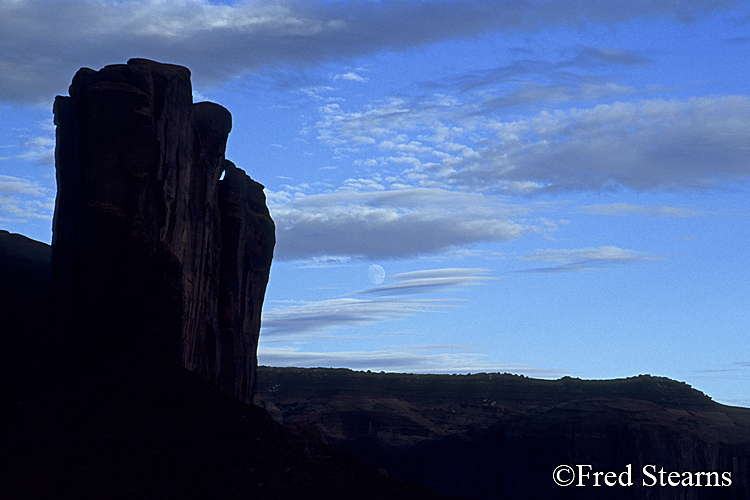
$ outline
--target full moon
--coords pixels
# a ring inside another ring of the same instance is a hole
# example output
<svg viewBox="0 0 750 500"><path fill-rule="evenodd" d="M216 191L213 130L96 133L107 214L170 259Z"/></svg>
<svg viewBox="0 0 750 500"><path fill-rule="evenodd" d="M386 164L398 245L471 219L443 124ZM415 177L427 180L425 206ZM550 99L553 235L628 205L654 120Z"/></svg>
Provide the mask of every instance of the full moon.
<svg viewBox="0 0 750 500"><path fill-rule="evenodd" d="M368 267L367 274L368 278L374 285L378 285L382 283L385 279L386 273L383 267L379 265L373 264Z"/></svg>

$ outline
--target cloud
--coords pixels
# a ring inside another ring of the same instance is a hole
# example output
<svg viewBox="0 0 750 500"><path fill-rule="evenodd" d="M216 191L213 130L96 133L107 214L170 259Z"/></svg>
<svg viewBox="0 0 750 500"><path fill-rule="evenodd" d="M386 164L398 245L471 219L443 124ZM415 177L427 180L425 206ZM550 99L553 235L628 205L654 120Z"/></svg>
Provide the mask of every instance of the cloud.
<svg viewBox="0 0 750 500"><path fill-rule="evenodd" d="M522 271L528 273L593 270L604 264L619 264L658 260L659 257L642 252L610 246L575 249L561 249L537 250L519 259L530 262L552 263L556 265L540 268L529 269Z"/></svg>
<svg viewBox="0 0 750 500"><path fill-rule="evenodd" d="M54 198L48 196L49 191L41 186L38 182L23 178L4 175L0 175L0 222L7 223L26 223L32 220L51 220L54 209Z"/></svg>
<svg viewBox="0 0 750 500"><path fill-rule="evenodd" d="M626 203L612 203L610 204L601 204L584 206L579 208L583 213L595 215L617 216L638 215L660 217L674 217L679 218L700 216L704 213L683 207L667 206L662 205L658 206L649 206Z"/></svg>
<svg viewBox="0 0 750 500"><path fill-rule="evenodd" d="M749 146L747 139L750 135L750 98L743 96L692 98L685 101L648 100L639 102L606 104L587 109L574 109L540 113L534 117L511 122L496 122L497 135L494 143L457 167L450 177L451 182L482 188L494 187L502 190L509 181L537 182L541 191L593 190L622 187L638 190L709 188L750 178Z"/></svg>
<svg viewBox="0 0 750 500"><path fill-rule="evenodd" d="M27 223L32 220L43 221L47 221L51 220L54 209L54 200L29 200L14 196L3 195L0 191L0 222L7 223Z"/></svg>
<svg viewBox="0 0 750 500"><path fill-rule="evenodd" d="M55 163L54 151L55 153L55 138L53 134L52 136L35 136L37 137L26 136L21 138L23 143L22 146L25 151L17 156L17 158L29 161L41 163L46 166L53 166Z"/></svg>
<svg viewBox="0 0 750 500"><path fill-rule="evenodd" d="M530 222L525 217L532 208L509 205L494 197L432 188L410 188L374 191L342 190L330 193L300 196L279 204L279 196L269 195L271 213L276 223L277 237L276 257L283 260L304 259L326 256L347 256L372 259L401 258L440 253L487 241L509 241L534 233L545 233L555 229L545 224Z"/></svg>
<svg viewBox="0 0 750 500"><path fill-rule="evenodd" d="M447 268L401 273L388 277L388 281L384 285L358 293L362 295L402 295L440 291L464 286L475 285L494 279L485 275L490 270L479 268Z"/></svg>
<svg viewBox="0 0 750 500"><path fill-rule="evenodd" d="M440 374L493 372L523 374L531 377L548 378L557 378L571 373L553 369L545 369L523 364L509 364L489 363L484 360L486 356L477 353L468 346L394 346L387 349L372 351L337 351L331 352L305 351L291 347L277 347L264 345L261 339L258 354L260 364L272 366L320 367L346 367L351 369L408 373L436 373Z"/></svg>
<svg viewBox="0 0 750 500"><path fill-rule="evenodd" d="M500 88L506 96L494 100L495 107L502 108L537 100L529 98L533 90L545 99L567 100L585 97L591 98L597 95L619 95L633 93L637 90L629 87L622 87L612 83L601 84L601 75L613 69L621 70L625 66L643 66L653 63L649 57L638 52L620 49L583 46L560 51L553 60L522 58L502 66L472 71L437 81L433 81L422 83L428 88L458 89L462 92Z"/></svg>
<svg viewBox="0 0 750 500"><path fill-rule="evenodd" d="M18 195L45 196L45 190L37 182L27 179L4 175L0 175L0 195L7 194Z"/></svg>
<svg viewBox="0 0 750 500"><path fill-rule="evenodd" d="M524 118L509 120L488 109L494 106L481 96L470 96L463 100L438 94L432 99L390 99L360 111L344 111L338 104L327 107L319 124L321 138L339 151L371 156L383 168L401 168L400 178L417 185L487 192L521 194L626 188L640 191L706 189L749 180L750 176L750 98L745 96L714 96L675 100L657 99L597 105L593 107L543 111Z"/></svg>
<svg viewBox="0 0 750 500"><path fill-rule="evenodd" d="M349 368L409 372L451 373L489 371L514 371L536 376L560 376L556 370L545 370L523 365L503 365L487 363L484 355L475 353L476 349L469 346L443 345L400 345L374 351L349 351L319 352L322 340L332 338L339 342L343 339L338 331L343 328L397 320L425 313L435 313L458 307L459 300L445 295L467 286L478 285L489 279L487 269L469 268L440 268L401 273L389 277L387 282L378 287L331 299L307 302L283 302L263 312L259 357L261 363L277 366L344 366ZM306 350L303 346L308 339L315 339L316 350ZM349 329L357 340L362 338L356 329Z"/></svg>
<svg viewBox="0 0 750 500"><path fill-rule="evenodd" d="M270 336L318 332L346 326L365 325L385 321L389 321L426 312L434 312L453 305L444 300L428 299L365 299L344 297L333 299L310 302L301 302L275 307L263 313L262 326L263 335Z"/></svg>
<svg viewBox="0 0 750 500"><path fill-rule="evenodd" d="M346 73L342 74L335 75L333 79L336 80L341 80L359 82L363 83L368 81L368 79L356 73L356 72L351 71Z"/></svg>
<svg viewBox="0 0 750 500"><path fill-rule="evenodd" d="M473 36L491 30L520 30L532 32L546 26L579 26L589 22L615 23L640 18L670 17L680 22L689 22L699 16L722 11L737 5L739 1L644 2L632 0L614 4L591 0L580 0L527 2L519 0L499 3L492 0L468 0L421 2L386 0L377 2L312 0L303 2L291 0L245 1L228 5L212 3L206 0L5 0L0 3L0 30L4 35L0 41L0 94L6 102L48 103L55 94L64 92L74 72L81 66L99 67L135 56L182 64L192 68L195 79L200 85L222 83L248 72L271 66L288 65L306 66L331 60L377 53L384 50L400 51L444 40Z"/></svg>
<svg viewBox="0 0 750 500"><path fill-rule="evenodd" d="M750 361L742 361L729 364L719 368L707 368L695 370L694 377L725 380L750 380ZM741 406L750 407L750 398L721 398L717 401L723 404L734 406Z"/></svg>
<svg viewBox="0 0 750 500"><path fill-rule="evenodd" d="M563 83L541 83L537 81L520 82L517 87L508 93L489 98L483 104L480 109L488 111L502 110L513 107L531 104L539 106L541 102L552 104L569 101L595 101L616 98L620 98L630 95L648 93L652 90L640 90L630 86L626 86L611 82L607 83L591 82L586 78L575 78L574 80Z"/></svg>
<svg viewBox="0 0 750 500"><path fill-rule="evenodd" d="M739 375L731 378L749 378L748 370L750 367L750 361L745 361L743 362L734 362L729 365L726 365L720 368L708 368L695 370L702 376L713 376L713 374L718 374L735 373Z"/></svg>
<svg viewBox="0 0 750 500"><path fill-rule="evenodd" d="M385 321L390 321L427 312L435 312L456 306L456 300L447 298L427 298L413 296L455 291L465 286L476 285L491 279L486 276L488 270L472 268L445 268L402 273L389 277L387 283L372 289L357 292L344 297L310 302L292 302L277 306L263 313L262 324L263 336L272 337L320 332L345 326L362 325Z"/></svg>

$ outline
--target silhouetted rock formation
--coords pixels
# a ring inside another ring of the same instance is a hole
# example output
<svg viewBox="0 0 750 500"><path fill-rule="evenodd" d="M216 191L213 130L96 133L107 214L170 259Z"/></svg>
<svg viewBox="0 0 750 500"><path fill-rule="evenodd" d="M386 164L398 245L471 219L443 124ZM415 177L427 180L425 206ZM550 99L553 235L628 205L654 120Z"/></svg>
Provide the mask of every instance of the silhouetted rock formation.
<svg viewBox="0 0 750 500"><path fill-rule="evenodd" d="M50 321L49 309L51 301L50 284L50 247L43 243L32 240L24 236L0 230L0 372L4 381L10 382L9 387L19 390L27 385L32 379L43 376L41 372L48 361L45 357L45 343L49 339Z"/></svg>
<svg viewBox="0 0 750 500"><path fill-rule="evenodd" d="M516 498L531 499L554 498L670 499L750 499L750 409L722 406L686 384L660 377L641 376L628 379L587 381L566 377L560 380L539 380L507 374L445 375L376 374L340 369L259 368L257 401L280 412L285 423L309 425L321 432L329 443L340 445L362 456L371 465L385 470L397 478L426 485L441 494L482 499ZM592 465L592 471L622 471L631 463L633 486L593 487L593 476L586 480L587 487L560 487L553 482L552 472L558 465ZM707 476L701 477L702 486L647 486L654 481L642 471L649 464L656 467L646 471L659 478L657 471L678 472L681 483L684 473L731 473L732 486L716 486L716 476L707 487Z"/></svg>
<svg viewBox="0 0 750 500"><path fill-rule="evenodd" d="M81 391L66 382L58 383L45 368L44 341L51 338L47 310L50 300L50 245L0 230L0 335L3 359L3 380L13 388L5 396L2 414L4 431L0 436L0 449L8 459L4 465L0 493L2 500L70 499L85 500L147 498L153 500L259 499L359 500L437 500L442 499L423 486L403 483L383 475L350 452L328 446L320 436L305 426L280 426L263 410L216 391L207 381L177 365L174 361L152 363L145 373L127 373L128 379L96 391ZM226 175L228 190L222 204L262 202L259 189L238 171ZM240 218L239 205L235 204L234 224L252 224L251 212ZM249 286L255 278L252 273L244 275L229 276ZM232 175L239 184L232 188ZM242 250L243 244L229 247Z"/></svg>
<svg viewBox="0 0 750 500"><path fill-rule="evenodd" d="M250 499L287 499L438 500L438 496L422 486L404 484L369 467L349 451L331 448L309 428L278 425L262 409L245 403L252 400L261 309L274 246L274 226L266 206L263 187L223 157L232 118L226 109L211 103L192 104L188 69L135 59L127 64L77 72L69 96L56 98L58 192L52 247L0 231L0 344L14 390L6 395L0 448L9 459L4 465L0 490L1 499ZM56 316L56 332L50 325L50 308Z"/></svg>
<svg viewBox="0 0 750 500"><path fill-rule="evenodd" d="M93 369L98 377L132 369L150 359L175 360L242 401L252 399L261 308L274 247L274 227L265 204L264 189L223 157L232 117L226 109L214 103L193 104L189 69L136 58L125 64L108 66L99 71L82 68L74 77L67 97L57 97L54 108L57 137L56 156L58 191L53 231L53 283L59 331L59 346L66 363L74 364L89 376Z"/></svg>

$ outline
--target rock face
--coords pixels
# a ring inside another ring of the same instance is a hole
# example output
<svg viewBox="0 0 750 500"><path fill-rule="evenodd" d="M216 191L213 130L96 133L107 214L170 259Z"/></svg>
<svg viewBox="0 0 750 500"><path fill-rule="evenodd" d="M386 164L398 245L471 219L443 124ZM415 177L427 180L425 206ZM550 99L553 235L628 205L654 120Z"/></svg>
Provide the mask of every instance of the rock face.
<svg viewBox="0 0 750 500"><path fill-rule="evenodd" d="M79 365L87 373L109 374L155 360L175 360L242 401L251 400L255 381L256 353L261 310L275 242L274 226L265 203L264 188L223 157L232 115L213 102L193 104L189 69L136 58L126 64L108 66L98 71L82 68L74 77L67 97L57 97L54 108L57 137L56 158L58 191L53 228L53 294L57 299L58 347L67 363Z"/></svg>
<svg viewBox="0 0 750 500"><path fill-rule="evenodd" d="M750 499L750 409L720 405L686 384L659 377L642 376L616 380L538 380L506 374L444 375L375 374L341 369L259 368L257 402L275 410L287 425L307 424L320 432L328 442L357 453L370 465L385 470L396 478L424 485L443 495L491 500L501 498L546 499L717 499ZM589 464L593 471L623 471L632 464L632 487L560 487L553 482L553 470L560 465ZM662 468L668 472L679 472L680 481L693 481L694 486L653 486L653 477ZM723 471L731 474L732 485L722 485L718 479ZM697 486L697 473L715 473L709 487L706 474Z"/></svg>

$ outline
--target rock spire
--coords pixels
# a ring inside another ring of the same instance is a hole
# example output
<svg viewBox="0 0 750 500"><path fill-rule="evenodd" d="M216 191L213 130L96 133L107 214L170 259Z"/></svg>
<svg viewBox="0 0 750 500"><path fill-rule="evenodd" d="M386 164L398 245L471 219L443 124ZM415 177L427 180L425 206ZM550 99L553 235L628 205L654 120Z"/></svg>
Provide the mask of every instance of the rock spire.
<svg viewBox="0 0 750 500"><path fill-rule="evenodd" d="M193 104L189 69L136 58L126 64L110 65L98 71L83 68L75 75L67 97L57 96L54 107L57 130L56 160L58 191L53 228L52 259L54 295L57 299L58 346L67 362L103 373L127 369L143 362L172 360L197 373L242 401L253 399L260 316L275 242L274 225L267 209L263 187L223 157L232 122L231 115L223 106L206 102Z"/></svg>

